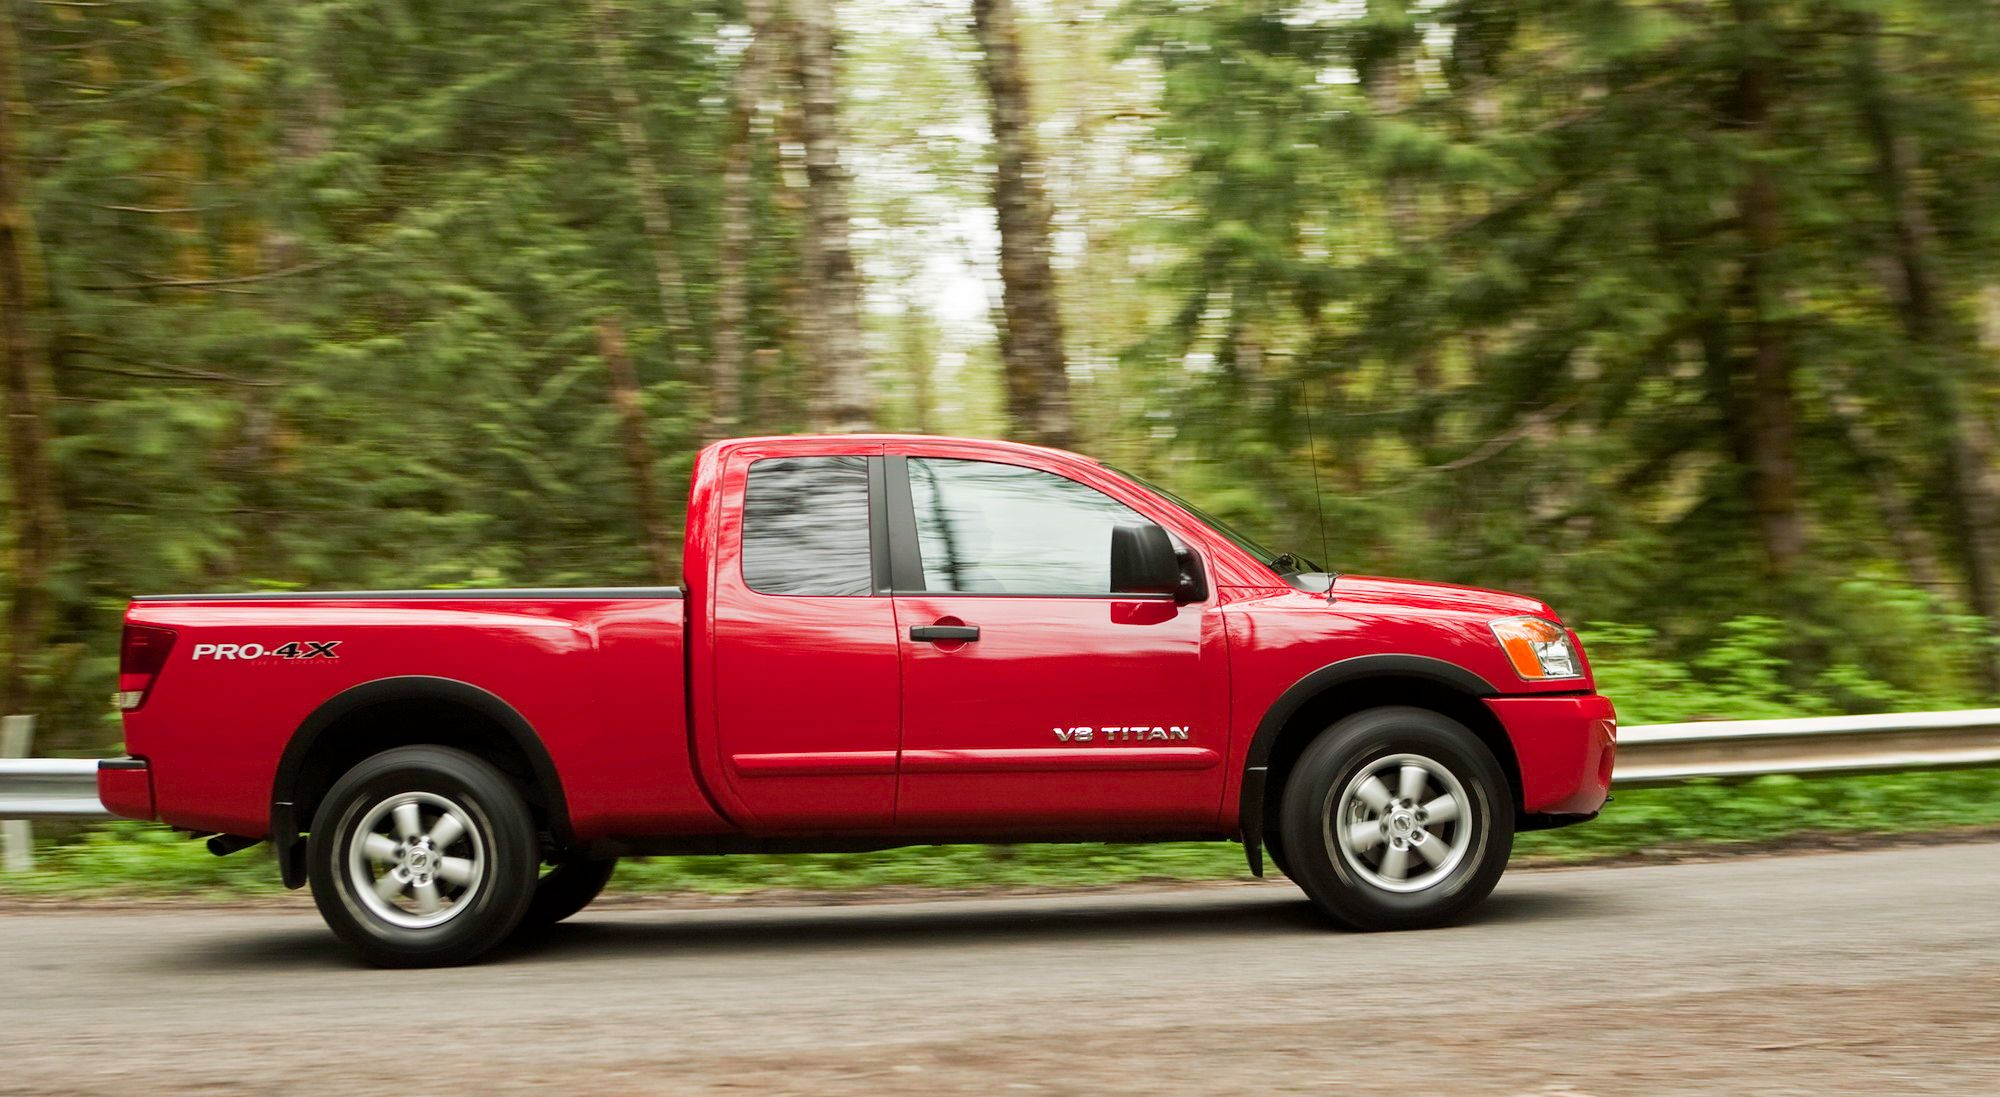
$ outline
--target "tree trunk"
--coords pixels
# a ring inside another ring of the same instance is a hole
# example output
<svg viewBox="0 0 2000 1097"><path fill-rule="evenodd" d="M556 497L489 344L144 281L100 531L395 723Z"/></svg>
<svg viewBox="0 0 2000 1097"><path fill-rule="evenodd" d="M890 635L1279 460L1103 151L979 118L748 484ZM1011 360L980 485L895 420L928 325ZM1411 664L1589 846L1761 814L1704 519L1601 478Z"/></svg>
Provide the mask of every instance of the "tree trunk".
<svg viewBox="0 0 2000 1097"><path fill-rule="evenodd" d="M774 51L771 35L771 0L749 0L745 8L752 35L732 79L730 114L722 174L721 227L718 254L716 317L711 366L711 401L705 438L712 441L735 433L742 416L748 340L748 268L753 229L754 141L758 108L767 90L770 61Z"/></svg>
<svg viewBox="0 0 2000 1097"><path fill-rule="evenodd" d="M788 82L776 98L768 151L774 162L774 183L770 193L772 212L779 223L796 227L799 239L793 263L774 271L773 344L753 350L747 360L746 384L754 386L754 398L749 401L749 414L762 430L782 423L787 431L818 422L821 380L816 349L810 342L824 328L815 291L806 187L794 184L806 178L804 124L796 89L796 30L782 4L773 12L773 44Z"/></svg>
<svg viewBox="0 0 2000 1097"><path fill-rule="evenodd" d="M2000 492L1992 482L1990 446L1979 389L1980 374L1972 333L1958 330L1942 306L1942 292L1930 252L1933 230L1928 211L1914 183L1919 154L1914 139L1899 132L1879 56L1879 18L1866 15L1858 20L1853 83L1859 92L1861 113L1876 159L1876 185L1890 221L1897 282L1890 289L1906 337L1938 379L1931 387L1937 421L1945 432L1946 480L1972 608L1990 624L2000 623L2000 570L1996 570L1995 522ZM2000 693L2000 653L1987 648L1981 666L1989 689Z"/></svg>
<svg viewBox="0 0 2000 1097"><path fill-rule="evenodd" d="M1991 443L1980 408L1960 406L1951 411L1947 452L1948 482L1953 499L1957 539L1966 566L1970 599L1975 610L1992 626L2000 617L2000 578L1996 578L1994 537L1996 489L1991 468ZM1989 690L2000 694L2000 654L1988 648L1983 653L1982 668Z"/></svg>
<svg viewBox="0 0 2000 1097"><path fill-rule="evenodd" d="M609 316L599 319L597 330L600 354L606 366L613 405L619 419L625 457L633 483L634 512L645 535L655 578L660 585L671 585L677 580L676 547L681 539L661 515L653 472L653 453L646 436L646 418L640 386L627 351L623 327Z"/></svg>
<svg viewBox="0 0 2000 1097"><path fill-rule="evenodd" d="M1371 111L1380 120L1393 119L1412 109L1414 92L1406 69L1408 49L1419 40L1403 3L1369 3L1369 16L1377 29L1369 47L1372 53L1360 70ZM1436 348L1428 340L1411 349L1410 376L1413 391L1409 435L1423 465L1438 464L1437 427L1441 401L1439 360ZM1425 236L1417 188L1409 178L1391 172L1382 178L1383 198L1394 247L1399 250L1416 245Z"/></svg>
<svg viewBox="0 0 2000 1097"><path fill-rule="evenodd" d="M1933 593L1944 589L1943 572L1922 525L1916 517L1895 474L1895 464L1890 445L1883 441L1865 416L1864 404L1834 377L1822 379L1831 394L1828 404L1873 491L1887 536L1911 581Z"/></svg>
<svg viewBox="0 0 2000 1097"><path fill-rule="evenodd" d="M688 368L690 318L685 283L672 239L672 223L658 162L643 123L642 107L632 80L624 37L618 22L617 0L591 0L592 29L599 63L614 106L618 130L625 151L655 272L662 317L677 367Z"/></svg>
<svg viewBox="0 0 2000 1097"><path fill-rule="evenodd" d="M1749 164L1735 199L1746 251L1741 268L1740 295L1748 315L1747 343L1741 352L1747 366L1751 495L1767 567L1774 578L1792 576L1805 549L1805 533L1798 503L1799 480L1796 453L1796 404L1773 264L1782 245L1779 201L1775 181L1767 165L1757 160ZM1753 57L1737 76L1732 122L1760 150L1771 143L1767 76ZM1752 6L1745 0L1738 0L1738 20L1746 34L1754 34Z"/></svg>
<svg viewBox="0 0 2000 1097"><path fill-rule="evenodd" d="M50 615L47 585L54 567L61 526L60 502L49 452L51 384L46 345L36 330L46 307L36 236L27 201L24 157L18 128L26 118L27 106L20 82L19 51L11 6L0 6L0 375L0 410L5 416L13 559L4 666L0 666L0 716L28 709L27 673L47 631Z"/></svg>
<svg viewBox="0 0 2000 1097"><path fill-rule="evenodd" d="M1775 301L1765 257L1777 243L1777 213L1774 187L1767 171L1757 168L1745 189L1743 209L1755 256L1746 262L1745 276L1749 299L1757 303L1750 325L1749 363L1753 497L1767 561L1774 576L1792 575L1805 548L1805 532L1798 504L1799 481L1796 454L1796 402L1782 324L1774 315Z"/></svg>
<svg viewBox="0 0 2000 1097"><path fill-rule="evenodd" d="M812 416L818 428L841 433L870 430L873 420L861 326L860 278L850 245L849 176L840 159L840 128L838 120L838 34L831 0L792 0L791 7L807 181L807 216L804 228L805 294L809 306L803 318L804 346L816 358L817 380Z"/></svg>
<svg viewBox="0 0 2000 1097"><path fill-rule="evenodd" d="M974 30L982 52L980 71L989 92L992 130L997 152L993 197L999 231L1003 315L999 342L1013 431L1024 440L1055 446L1071 446L1074 433L1058 301L1050 259L1051 210L1044 188L1044 170L1037 147L1013 0L973 0Z"/></svg>
<svg viewBox="0 0 2000 1097"><path fill-rule="evenodd" d="M909 427L917 434L933 433L937 421L932 376L936 363L937 350L934 323L915 296L905 289L898 324L897 357L910 387Z"/></svg>

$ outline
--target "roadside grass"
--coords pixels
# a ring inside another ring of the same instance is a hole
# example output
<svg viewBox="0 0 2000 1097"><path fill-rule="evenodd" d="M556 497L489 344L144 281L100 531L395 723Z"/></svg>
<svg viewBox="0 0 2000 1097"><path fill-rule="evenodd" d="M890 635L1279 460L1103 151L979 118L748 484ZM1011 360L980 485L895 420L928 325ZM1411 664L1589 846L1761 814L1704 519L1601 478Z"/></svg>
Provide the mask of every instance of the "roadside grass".
<svg viewBox="0 0 2000 1097"><path fill-rule="evenodd" d="M1747 847L1806 834L1897 834L2000 824L2000 768L1807 780L1785 777L1620 792L1601 818L1585 825L1518 836L1515 860L1577 862L1660 849ZM1099 886L1140 881L1224 879L1248 875L1241 847L1227 842L1150 845L1097 844L921 847L864 854L667 857L625 862L610 885L613 892L735 894L765 889L836 891L887 886L951 889L990 887ZM42 843L34 872L0 878L0 896L89 896L111 898L221 898L282 893L276 870L264 846L221 859L177 833L149 824L115 822L89 828L67 841Z"/></svg>

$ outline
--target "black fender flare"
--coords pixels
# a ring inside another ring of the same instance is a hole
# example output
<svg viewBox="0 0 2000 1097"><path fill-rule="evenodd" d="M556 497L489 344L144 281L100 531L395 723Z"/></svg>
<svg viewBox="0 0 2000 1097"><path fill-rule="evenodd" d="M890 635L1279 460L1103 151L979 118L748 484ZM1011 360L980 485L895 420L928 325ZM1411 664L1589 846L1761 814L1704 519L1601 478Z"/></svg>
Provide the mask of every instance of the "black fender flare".
<svg viewBox="0 0 2000 1097"><path fill-rule="evenodd" d="M1382 653L1347 658L1321 667L1298 680L1276 699L1261 718L1249 746L1239 798L1239 827L1248 864L1254 876L1263 876L1263 828L1269 760L1283 729L1309 701L1345 684L1366 679L1397 678L1427 680L1477 698L1496 696L1501 692L1481 676L1458 665L1432 657L1397 653Z"/></svg>
<svg viewBox="0 0 2000 1097"><path fill-rule="evenodd" d="M552 759L534 728L516 709L495 694L465 682L441 677L413 675L381 679L353 686L322 703L294 731L280 759L272 786L271 837L287 887L302 886L305 876L296 797L305 761L324 732L342 719L365 708L385 703L434 700L475 711L502 729L528 762L538 785L546 792L550 828L559 843L568 844L573 838L564 789Z"/></svg>

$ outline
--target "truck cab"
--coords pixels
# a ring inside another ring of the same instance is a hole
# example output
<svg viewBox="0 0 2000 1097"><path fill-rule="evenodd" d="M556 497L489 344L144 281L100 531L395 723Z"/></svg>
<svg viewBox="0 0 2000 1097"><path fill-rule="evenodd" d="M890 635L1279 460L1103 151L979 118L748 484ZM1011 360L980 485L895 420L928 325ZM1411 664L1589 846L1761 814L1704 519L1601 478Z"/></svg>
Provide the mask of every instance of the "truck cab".
<svg viewBox="0 0 2000 1097"><path fill-rule="evenodd" d="M1547 605L1531 598L1433 583L1333 575L1261 546L1166 492L1081 455L999 441L866 435L733 439L698 454L688 497L683 586L676 588L203 594L136 598L128 612L120 689L130 755L100 770L101 795L112 811L216 835L215 849L272 841L288 885L309 882L330 925L371 960L388 964L460 962L583 908L621 857L663 853L862 849L946 841L1241 841L1255 873L1269 854L1339 925L1408 929L1452 920L1492 889L1517 829L1586 820L1606 800L1616 722L1573 635Z"/></svg>

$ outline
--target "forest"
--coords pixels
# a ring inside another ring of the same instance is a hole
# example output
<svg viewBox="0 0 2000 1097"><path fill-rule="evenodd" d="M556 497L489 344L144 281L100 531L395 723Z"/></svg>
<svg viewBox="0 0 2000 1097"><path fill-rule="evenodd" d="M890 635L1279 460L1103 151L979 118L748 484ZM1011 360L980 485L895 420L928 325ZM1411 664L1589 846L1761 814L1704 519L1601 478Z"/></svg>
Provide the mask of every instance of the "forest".
<svg viewBox="0 0 2000 1097"><path fill-rule="evenodd" d="M2000 8L1977 0L0 0L0 325L6 442L0 473L0 711L40 714L38 753L108 753L118 745L111 695L123 601L143 591L676 583L685 477L699 445L726 435L871 429L1010 437L1085 451L1164 485L1267 542L1345 572L1407 575L1523 590L1549 600L1581 629L1628 720L1976 706L2000 692L2000 481L1993 441L2000 322Z"/></svg>

